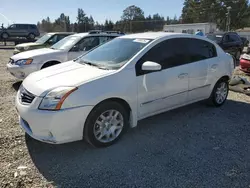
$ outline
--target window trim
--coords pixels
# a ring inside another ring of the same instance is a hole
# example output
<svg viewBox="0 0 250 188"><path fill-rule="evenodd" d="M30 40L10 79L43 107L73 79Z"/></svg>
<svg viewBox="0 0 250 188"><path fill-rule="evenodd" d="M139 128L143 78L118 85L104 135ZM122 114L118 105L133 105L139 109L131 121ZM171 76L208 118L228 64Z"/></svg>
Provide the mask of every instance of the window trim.
<svg viewBox="0 0 250 188"><path fill-rule="evenodd" d="M158 71L143 71L142 72L141 67L143 63L140 62L150 50L154 48L158 45L166 41L178 39L182 39L195 40L201 41L211 45L211 46L213 50L213 56L208 58L196 61L194 61L187 63L171 67L167 68L164 68L161 70L160 71L173 68L176 67L188 64L195 63L201 61L218 57L218 54L216 46L212 43L206 40L199 39L197 38L181 37L179 38L170 38L163 40L158 43L157 43L149 49L136 61L135 66L135 70L136 76L142 76L142 75L151 73L156 72L160 72ZM140 68L137 67L139 66Z"/></svg>

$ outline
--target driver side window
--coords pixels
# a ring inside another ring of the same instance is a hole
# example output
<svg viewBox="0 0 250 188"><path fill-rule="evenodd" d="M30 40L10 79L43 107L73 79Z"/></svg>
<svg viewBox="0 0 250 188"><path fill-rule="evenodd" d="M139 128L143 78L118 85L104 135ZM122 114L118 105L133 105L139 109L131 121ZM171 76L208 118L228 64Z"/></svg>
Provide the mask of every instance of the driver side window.
<svg viewBox="0 0 250 188"><path fill-rule="evenodd" d="M58 35L55 35L51 37L48 41L49 44L52 45L56 43L57 41L57 39Z"/></svg>
<svg viewBox="0 0 250 188"><path fill-rule="evenodd" d="M7 29L16 29L16 25L12 25Z"/></svg>
<svg viewBox="0 0 250 188"><path fill-rule="evenodd" d="M76 46L73 51L88 51L95 47L99 45L99 37L88 37L81 40L81 41L76 44Z"/></svg>
<svg viewBox="0 0 250 188"><path fill-rule="evenodd" d="M177 66L179 66L190 62L189 55L187 49L187 44L186 39L182 38L176 38L174 39L169 39L159 43L152 48L145 54L143 56L137 63L136 66L136 75L138 76L149 73L144 71L141 68L142 64L147 61L151 61L157 63L158 63L162 66L162 70Z"/></svg>

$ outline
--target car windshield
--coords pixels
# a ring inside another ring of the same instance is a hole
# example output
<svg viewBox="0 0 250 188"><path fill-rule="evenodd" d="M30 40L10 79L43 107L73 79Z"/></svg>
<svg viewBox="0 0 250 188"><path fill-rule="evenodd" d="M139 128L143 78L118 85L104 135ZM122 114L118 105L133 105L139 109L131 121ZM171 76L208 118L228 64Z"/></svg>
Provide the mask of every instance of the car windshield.
<svg viewBox="0 0 250 188"><path fill-rule="evenodd" d="M86 54L80 57L76 60L77 62L82 63L90 64L99 67L109 69L118 69L124 65L126 63L137 53L148 44L151 40L147 39L141 39L121 38L116 38L98 47Z"/></svg>
<svg viewBox="0 0 250 188"><path fill-rule="evenodd" d="M44 44L52 35L53 34L46 34L44 35L35 42L37 43Z"/></svg>
<svg viewBox="0 0 250 188"><path fill-rule="evenodd" d="M221 35L207 35L207 39L208 38L213 41L217 43L221 42L223 36Z"/></svg>
<svg viewBox="0 0 250 188"><path fill-rule="evenodd" d="M82 37L76 36L70 36L63 38L63 39L56 43L52 46L51 47L52 49L61 50L68 50L72 48L80 39Z"/></svg>

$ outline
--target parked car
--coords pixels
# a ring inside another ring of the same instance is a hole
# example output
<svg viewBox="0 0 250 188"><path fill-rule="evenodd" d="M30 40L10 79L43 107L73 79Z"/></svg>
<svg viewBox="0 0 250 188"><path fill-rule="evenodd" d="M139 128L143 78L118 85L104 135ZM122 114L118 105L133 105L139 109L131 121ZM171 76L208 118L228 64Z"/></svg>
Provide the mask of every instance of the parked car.
<svg viewBox="0 0 250 188"><path fill-rule="evenodd" d="M242 55L240 59L240 70L246 73L249 73L250 75L250 55L245 53L245 54Z"/></svg>
<svg viewBox="0 0 250 188"><path fill-rule="evenodd" d="M235 60L239 60L242 52L244 48L244 45L239 35L235 32L226 32L224 33L216 33L208 34L207 37L208 38L216 42L224 51L229 53L232 55L237 59Z"/></svg>
<svg viewBox="0 0 250 188"><path fill-rule="evenodd" d="M108 146L116 142L128 128L137 126L138 120L182 106L202 100L207 100L216 107L223 105L228 95L228 82L232 75L234 64L232 56L225 53L218 45L207 38L193 35L161 32L148 32L144 33L126 35L116 38L94 49L74 60L32 73L23 82L16 96L16 106L20 119L20 124L27 134L40 141L57 144L85 139L94 146L101 147Z"/></svg>
<svg viewBox="0 0 250 188"><path fill-rule="evenodd" d="M44 35L35 42L25 43L20 44L16 45L14 51L14 55L19 53L22 52L30 50L43 48L45 47L47 48L53 45L59 41L67 36L74 34L73 32L58 32L54 33L48 33Z"/></svg>
<svg viewBox="0 0 250 188"><path fill-rule="evenodd" d="M110 33L94 31L86 33L81 33L68 36L58 42L49 48L45 48L33 50L28 51L17 54L11 57L9 62L7 65L7 70L14 76L19 79L23 79L33 72L42 69L46 68L50 66L72 60L85 53L95 47L105 42L114 38L123 35L118 32L108 32Z"/></svg>
<svg viewBox="0 0 250 188"><path fill-rule="evenodd" d="M40 33L36 25L34 24L13 24L6 28L0 29L0 35L2 39L7 39L13 37L25 37L31 39L36 39L34 38L40 36Z"/></svg>

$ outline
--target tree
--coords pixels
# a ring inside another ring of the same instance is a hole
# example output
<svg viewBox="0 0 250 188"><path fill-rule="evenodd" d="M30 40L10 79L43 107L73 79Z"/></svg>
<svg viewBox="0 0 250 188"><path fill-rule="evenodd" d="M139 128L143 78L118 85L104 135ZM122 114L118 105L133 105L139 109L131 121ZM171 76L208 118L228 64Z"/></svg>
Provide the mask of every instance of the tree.
<svg viewBox="0 0 250 188"><path fill-rule="evenodd" d="M78 24L78 28L77 32L86 32L87 30L88 18L83 10L84 9L78 8L77 20Z"/></svg>
<svg viewBox="0 0 250 188"><path fill-rule="evenodd" d="M127 7L124 11L123 9L123 14L121 18L124 22L126 19L126 21L130 20L129 21L133 20L144 19L144 13L142 9L134 5Z"/></svg>
<svg viewBox="0 0 250 188"><path fill-rule="evenodd" d="M69 31L71 30L70 25L70 20L69 16L64 15L64 13L62 13L58 19L56 19L53 25L54 31Z"/></svg>
<svg viewBox="0 0 250 188"><path fill-rule="evenodd" d="M141 8L134 5L132 5L123 10L123 15L121 16L121 20L125 25L126 30L127 30L131 32L139 31L143 31L144 29L144 25L143 21L145 21L144 13L142 9Z"/></svg>
<svg viewBox="0 0 250 188"><path fill-rule="evenodd" d="M247 25L249 21L250 13L249 9L248 0L236 0L232 1L226 0L195 0L197 1L191 0L185 0L184 2L184 6L182 10L182 21L185 23L209 22L213 22L217 24L217 25L221 30L225 30L226 29L227 19L227 14L228 12L227 7L231 7L230 16L230 28L234 30L235 29L241 28Z"/></svg>

